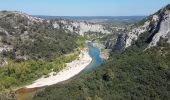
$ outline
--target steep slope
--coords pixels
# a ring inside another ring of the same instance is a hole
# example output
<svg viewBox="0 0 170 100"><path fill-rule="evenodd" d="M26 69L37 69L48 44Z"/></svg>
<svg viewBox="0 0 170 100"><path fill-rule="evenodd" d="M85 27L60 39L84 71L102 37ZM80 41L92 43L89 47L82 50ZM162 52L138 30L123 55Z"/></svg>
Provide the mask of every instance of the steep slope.
<svg viewBox="0 0 170 100"><path fill-rule="evenodd" d="M166 13L169 12L170 4L156 13L155 14L162 17L157 17L156 20L153 20L153 15L152 15L141 22L137 25L132 27L134 28L127 33L120 36L118 40L121 44L122 48L127 48L120 53L114 52L112 54L112 58L104 64L98 69L92 73L86 75L73 81L68 84L63 85L63 84L51 86L42 91L35 96L33 100L46 100L47 98L51 100L59 99L60 100L67 100L71 99L76 100L158 100L169 100L170 96L170 51L170 44L168 43L169 35L168 29L169 30L168 24L164 24L169 22L169 15ZM158 37L159 39L155 38L154 37ZM165 16L168 17L164 18Z"/></svg>
<svg viewBox="0 0 170 100"><path fill-rule="evenodd" d="M39 18L33 17L23 13L17 12L2 11L1 13L0 11L0 41L1 39L0 46L0 50L2 61L6 58L25 60L32 59L42 59L49 60L61 55L69 52L76 48L76 42L77 40L75 35L71 33L67 33L63 31L65 30L59 29L54 29L53 26L50 21L41 19ZM1 62L2 64L3 66L3 62Z"/></svg>

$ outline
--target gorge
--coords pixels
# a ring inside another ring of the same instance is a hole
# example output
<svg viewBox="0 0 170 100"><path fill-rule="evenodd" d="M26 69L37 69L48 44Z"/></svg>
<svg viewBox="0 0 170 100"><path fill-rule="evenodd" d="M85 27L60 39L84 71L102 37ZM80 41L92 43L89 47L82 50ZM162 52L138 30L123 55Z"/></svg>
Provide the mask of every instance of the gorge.
<svg viewBox="0 0 170 100"><path fill-rule="evenodd" d="M86 17L88 18L80 17L71 17L75 20L60 18L55 18L48 16L51 19L33 16L17 11L0 11L0 100L126 100L169 100L170 96L170 26L170 3L168 5L162 8L155 13L144 18L143 16L123 17L99 17Z"/></svg>

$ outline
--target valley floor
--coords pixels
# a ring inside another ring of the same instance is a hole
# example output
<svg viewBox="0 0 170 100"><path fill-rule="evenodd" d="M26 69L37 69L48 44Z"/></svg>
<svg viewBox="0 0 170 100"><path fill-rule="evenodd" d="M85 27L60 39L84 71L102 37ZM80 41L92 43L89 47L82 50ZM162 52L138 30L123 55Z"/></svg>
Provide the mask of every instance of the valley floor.
<svg viewBox="0 0 170 100"><path fill-rule="evenodd" d="M26 86L26 88L31 88L42 87L51 85L67 80L71 78L81 72L85 67L91 63L92 59L89 55L88 50L89 49L86 49L82 50L79 56L79 59L77 59L71 62L66 64L67 66L67 67L59 72L60 73L51 72L47 78L43 77L35 81L33 84Z"/></svg>

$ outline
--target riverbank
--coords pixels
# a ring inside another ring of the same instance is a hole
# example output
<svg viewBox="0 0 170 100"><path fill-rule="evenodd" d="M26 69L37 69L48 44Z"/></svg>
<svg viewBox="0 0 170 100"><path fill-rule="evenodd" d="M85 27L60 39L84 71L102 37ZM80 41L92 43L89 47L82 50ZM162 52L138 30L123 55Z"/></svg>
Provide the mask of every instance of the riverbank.
<svg viewBox="0 0 170 100"><path fill-rule="evenodd" d="M47 86L59 83L60 82L67 80L71 78L79 73L87 66L91 63L92 59L89 55L87 47L86 49L81 50L81 52L79 56L79 59L77 59L71 62L66 64L67 67L59 72L58 73L52 72L49 74L49 77L44 77L44 76L37 80L32 84L24 87L27 88L34 88Z"/></svg>

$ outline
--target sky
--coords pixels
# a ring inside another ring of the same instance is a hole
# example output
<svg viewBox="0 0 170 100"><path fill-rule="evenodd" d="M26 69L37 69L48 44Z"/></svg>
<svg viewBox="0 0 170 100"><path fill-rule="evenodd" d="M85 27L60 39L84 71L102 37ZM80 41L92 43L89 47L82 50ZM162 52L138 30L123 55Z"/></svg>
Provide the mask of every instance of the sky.
<svg viewBox="0 0 170 100"><path fill-rule="evenodd" d="M170 0L0 0L0 10L20 11L31 15L40 15L59 16L138 16L145 15L143 16L149 15L155 12L168 4L170 4Z"/></svg>

